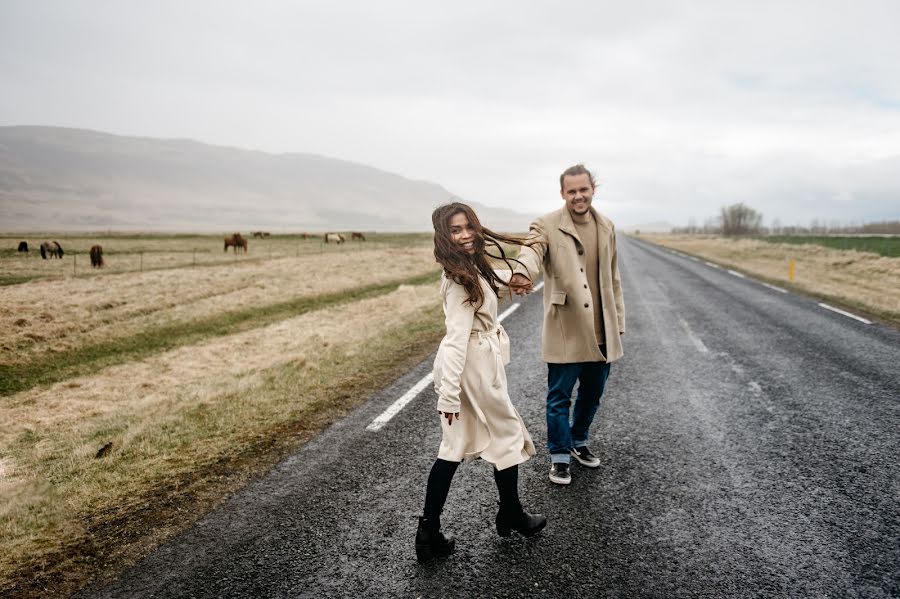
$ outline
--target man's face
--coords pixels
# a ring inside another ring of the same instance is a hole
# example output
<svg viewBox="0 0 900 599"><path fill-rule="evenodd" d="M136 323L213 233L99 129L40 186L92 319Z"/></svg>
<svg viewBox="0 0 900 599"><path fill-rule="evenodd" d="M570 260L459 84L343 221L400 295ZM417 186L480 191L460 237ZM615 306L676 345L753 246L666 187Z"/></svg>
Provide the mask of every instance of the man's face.
<svg viewBox="0 0 900 599"><path fill-rule="evenodd" d="M566 206L572 216L577 217L583 216L589 211L594 192L594 188L588 174L581 174L577 175L564 177L561 192L561 196L565 200Z"/></svg>

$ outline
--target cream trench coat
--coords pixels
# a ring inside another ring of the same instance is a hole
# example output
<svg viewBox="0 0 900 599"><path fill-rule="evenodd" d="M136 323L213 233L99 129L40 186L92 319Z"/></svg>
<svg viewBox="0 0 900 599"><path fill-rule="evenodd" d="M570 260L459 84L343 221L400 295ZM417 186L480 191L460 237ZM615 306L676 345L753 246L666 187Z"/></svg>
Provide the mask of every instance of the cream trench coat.
<svg viewBox="0 0 900 599"><path fill-rule="evenodd" d="M466 302L468 295L462 286L442 275L441 290L445 315L446 333L440 344L434 363L434 383L438 397L437 408L439 412L459 413L451 425L441 414L442 438L438 455L440 459L457 462L480 457L500 470L525 462L536 453L534 444L519 414L512 404L508 394L505 366L510 360L509 341L507 334L497 320L498 298L485 280L479 277L485 300L477 309ZM511 271L498 271L498 276L508 281Z"/></svg>
<svg viewBox="0 0 900 599"><path fill-rule="evenodd" d="M550 363L570 363L600 361L613 362L624 355L620 337L625 331L625 311L617 260L615 229L612 221L590 208L596 224L599 258L599 280L602 314L605 333L606 356L599 351L594 329L593 300L584 270L586 265L583 245L566 206L539 218L530 225L531 238L537 241L534 245L522 248L518 259L524 266L516 266L515 273L524 275L533 280L543 267L545 284L543 292L544 318L542 333L542 351L544 361Z"/></svg>

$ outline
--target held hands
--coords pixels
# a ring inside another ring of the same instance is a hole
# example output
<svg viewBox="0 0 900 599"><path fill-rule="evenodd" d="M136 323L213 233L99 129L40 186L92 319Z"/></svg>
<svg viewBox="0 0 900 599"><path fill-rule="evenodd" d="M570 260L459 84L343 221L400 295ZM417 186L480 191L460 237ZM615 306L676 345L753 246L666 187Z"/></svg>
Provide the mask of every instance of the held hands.
<svg viewBox="0 0 900 599"><path fill-rule="evenodd" d="M516 294L520 296L530 294L533 290L532 281L523 274L517 273L511 276L508 287Z"/></svg>
<svg viewBox="0 0 900 599"><path fill-rule="evenodd" d="M438 412L443 415L443 417L447 418L448 422L448 426L452 425L452 423L454 419L454 416L458 421L459 417L459 413L442 412Z"/></svg>

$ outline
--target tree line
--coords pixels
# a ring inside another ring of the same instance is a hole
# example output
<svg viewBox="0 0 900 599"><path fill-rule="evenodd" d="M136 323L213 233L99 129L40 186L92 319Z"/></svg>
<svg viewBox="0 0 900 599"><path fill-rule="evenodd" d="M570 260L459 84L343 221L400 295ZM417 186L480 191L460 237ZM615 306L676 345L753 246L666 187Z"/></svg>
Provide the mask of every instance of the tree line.
<svg viewBox="0 0 900 599"><path fill-rule="evenodd" d="M834 221L829 222L813 219L808 227L795 225L783 226L777 218L767 227L762 225L763 217L761 213L741 202L728 206L723 206L717 216L707 218L702 225L698 225L696 219L691 218L687 226L673 228L671 233L684 234L715 234L729 236L754 235L816 235L839 234L866 234L870 235L889 234L900 234L900 220L884 221L868 223L842 223Z"/></svg>

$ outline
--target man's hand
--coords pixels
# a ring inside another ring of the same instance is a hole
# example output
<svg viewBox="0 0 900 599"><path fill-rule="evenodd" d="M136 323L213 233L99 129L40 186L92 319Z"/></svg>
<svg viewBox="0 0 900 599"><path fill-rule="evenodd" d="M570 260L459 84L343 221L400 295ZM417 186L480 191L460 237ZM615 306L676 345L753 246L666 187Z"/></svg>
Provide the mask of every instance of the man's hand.
<svg viewBox="0 0 900 599"><path fill-rule="evenodd" d="M511 276L509 283L509 287L515 294L520 296L529 294L533 291L532 281L523 274L517 273Z"/></svg>

